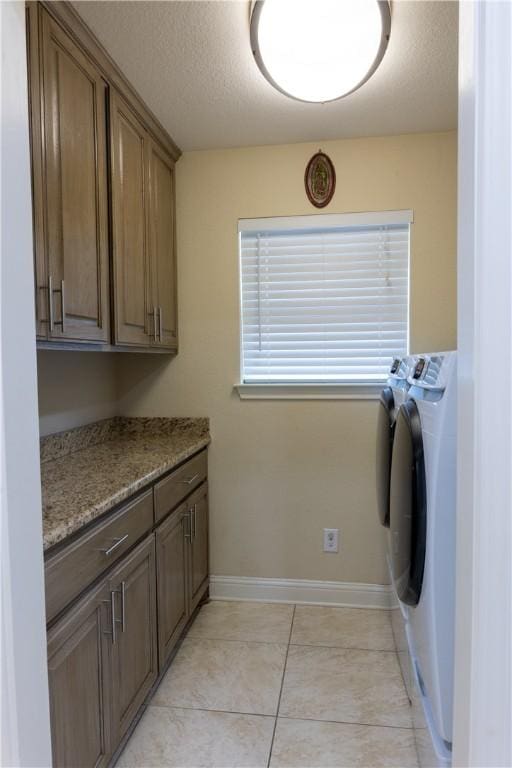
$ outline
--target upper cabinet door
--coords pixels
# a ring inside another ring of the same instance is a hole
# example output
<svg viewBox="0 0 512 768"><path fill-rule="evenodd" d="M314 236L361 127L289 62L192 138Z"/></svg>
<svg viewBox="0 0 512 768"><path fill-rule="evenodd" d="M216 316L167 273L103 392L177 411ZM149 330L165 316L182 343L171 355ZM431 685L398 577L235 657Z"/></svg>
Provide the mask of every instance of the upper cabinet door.
<svg viewBox="0 0 512 768"><path fill-rule="evenodd" d="M38 293L45 297L37 302L39 315L46 310L46 317L37 319L45 322L48 338L55 340L105 342L110 340L107 174L106 84L94 65L46 11L41 10L42 96L43 126L42 149L42 188L35 189L35 195L42 195L44 254L38 253L37 258L46 260L46 269L38 272L46 275L46 285L38 285Z"/></svg>
<svg viewBox="0 0 512 768"><path fill-rule="evenodd" d="M122 98L112 91L110 103L111 132L112 184L113 252L115 343L146 346L156 337L157 320L149 301L149 266L147 236L148 212L148 171L149 137L144 127Z"/></svg>
<svg viewBox="0 0 512 768"><path fill-rule="evenodd" d="M157 321L155 337L152 344L169 349L177 350L176 260L174 162L160 146L151 140L150 145L149 174L150 183L149 234L151 269L151 294Z"/></svg>

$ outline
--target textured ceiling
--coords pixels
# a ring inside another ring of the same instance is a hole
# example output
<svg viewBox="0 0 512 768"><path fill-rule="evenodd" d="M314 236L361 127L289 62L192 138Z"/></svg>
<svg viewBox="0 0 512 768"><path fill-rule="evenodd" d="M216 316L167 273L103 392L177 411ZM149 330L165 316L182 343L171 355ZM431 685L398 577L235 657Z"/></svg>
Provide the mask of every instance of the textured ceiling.
<svg viewBox="0 0 512 768"><path fill-rule="evenodd" d="M97 1L79 0L74 6L179 146L184 150L315 141L339 138L455 129L457 114L457 3L446 0L395 0L392 4L391 39L383 62L373 77L357 92L330 104L305 104L291 100L273 89L262 76L253 59L249 42L249 3L238 0Z"/></svg>

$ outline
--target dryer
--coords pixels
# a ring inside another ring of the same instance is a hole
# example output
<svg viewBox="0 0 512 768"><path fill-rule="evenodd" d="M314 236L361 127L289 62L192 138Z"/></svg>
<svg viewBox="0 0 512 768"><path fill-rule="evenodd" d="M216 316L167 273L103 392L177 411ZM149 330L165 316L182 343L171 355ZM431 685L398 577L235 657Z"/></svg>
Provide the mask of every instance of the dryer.
<svg viewBox="0 0 512 768"><path fill-rule="evenodd" d="M419 356L413 374L409 378L410 386L406 400L400 408L396 420L390 486L390 534L392 579L398 598L407 609L407 637L412 666L414 718L421 764L447 766L451 764L454 646L456 473L456 352Z"/></svg>

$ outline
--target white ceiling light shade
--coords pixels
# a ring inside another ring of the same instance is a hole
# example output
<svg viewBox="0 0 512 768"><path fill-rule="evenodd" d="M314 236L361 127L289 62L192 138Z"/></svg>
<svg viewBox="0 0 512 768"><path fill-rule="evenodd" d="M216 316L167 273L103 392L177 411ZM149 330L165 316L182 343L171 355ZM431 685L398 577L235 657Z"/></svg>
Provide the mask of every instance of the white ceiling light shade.
<svg viewBox="0 0 512 768"><path fill-rule="evenodd" d="M378 67L385 53L389 39L391 22L389 3L385 0L255 0L251 17L251 46L258 66L269 82L285 95L307 102L326 102L336 100L356 90L368 80Z"/></svg>

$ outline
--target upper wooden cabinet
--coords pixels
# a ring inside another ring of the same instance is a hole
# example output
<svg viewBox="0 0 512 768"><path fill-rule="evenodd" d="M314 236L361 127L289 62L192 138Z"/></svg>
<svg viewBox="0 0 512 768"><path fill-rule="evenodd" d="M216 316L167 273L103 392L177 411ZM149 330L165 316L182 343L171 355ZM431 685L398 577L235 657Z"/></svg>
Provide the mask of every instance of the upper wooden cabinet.
<svg viewBox="0 0 512 768"><path fill-rule="evenodd" d="M147 345L175 350L177 346L176 307L176 273L174 207L174 162L161 146L154 141L126 102L115 91L111 91L110 99L111 135L114 306L114 331L116 344Z"/></svg>
<svg viewBox="0 0 512 768"><path fill-rule="evenodd" d="M173 349L177 349L177 315L175 237L175 214L174 163L167 153L155 142L150 140L149 147L149 248L151 267L151 302L156 323L156 331L154 343L158 346Z"/></svg>
<svg viewBox="0 0 512 768"><path fill-rule="evenodd" d="M148 182L147 163L149 138L146 130L127 104L113 91L110 99L112 178L112 216L114 320L114 341L121 344L148 345L151 339L148 313L149 293L149 266L147 228L148 216Z"/></svg>
<svg viewBox="0 0 512 768"><path fill-rule="evenodd" d="M31 37L33 56L39 55L40 75L38 85L40 101L32 104L32 125L40 121L33 143L34 164L39 165L38 184L34 184L34 205L38 208L41 231L36 238L37 311L38 335L42 338L57 340L108 342L110 337L107 166L105 97L107 86L100 73L49 14L41 10L39 44Z"/></svg>
<svg viewBox="0 0 512 768"><path fill-rule="evenodd" d="M110 59L69 3L28 3L28 31L35 257L37 336L40 342L101 345L105 347L177 352L177 333L175 209L174 166L180 152Z"/></svg>

